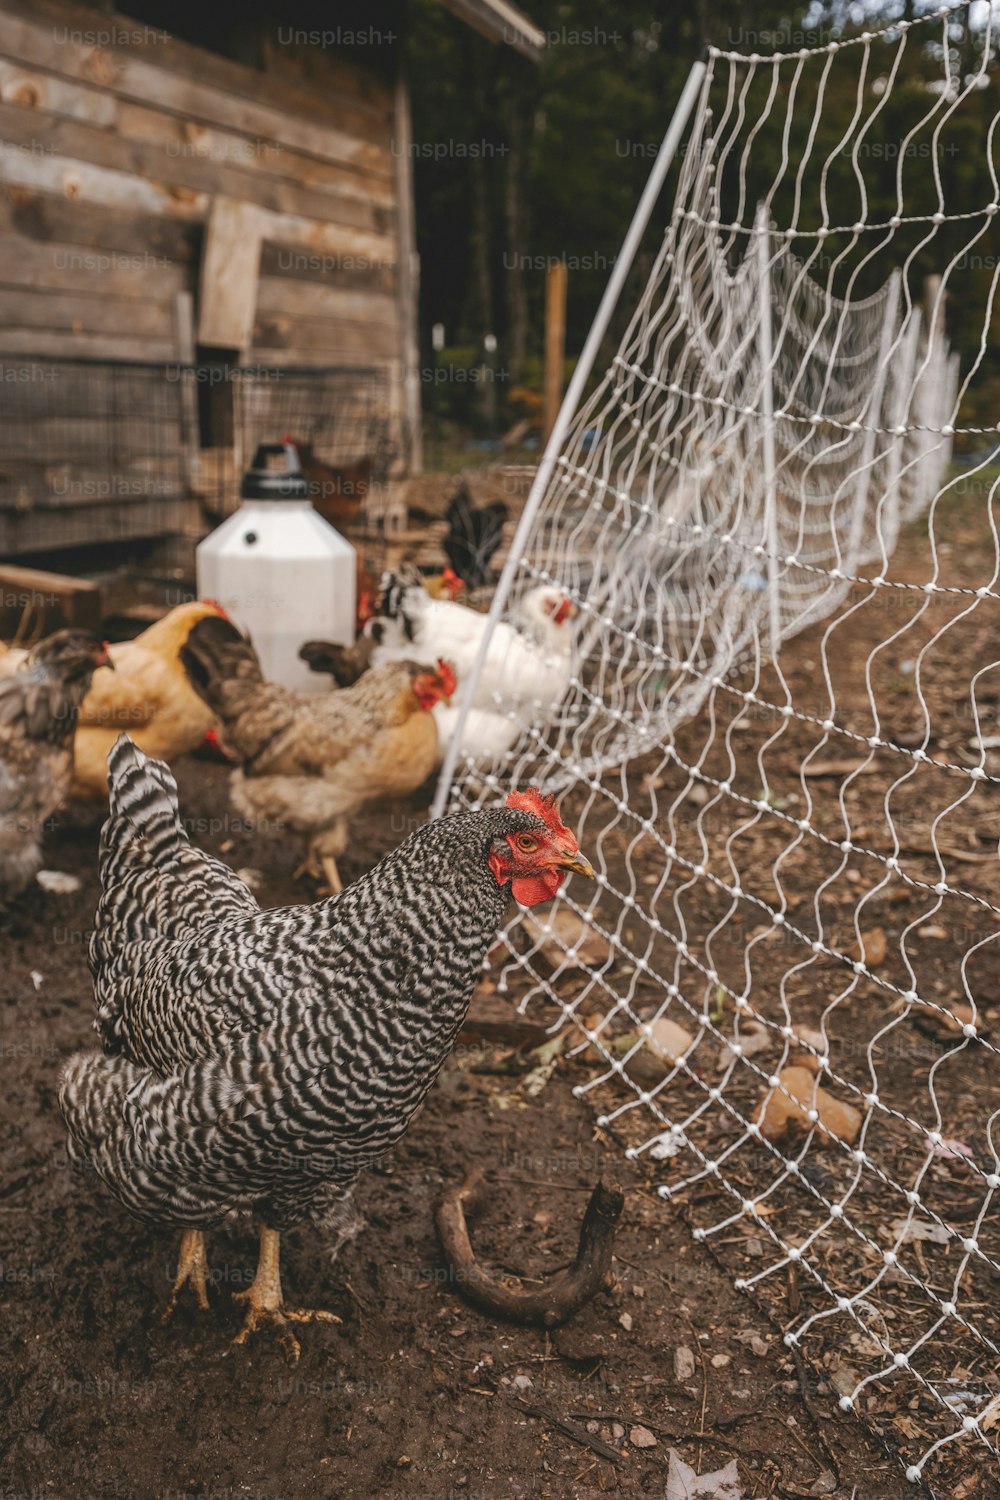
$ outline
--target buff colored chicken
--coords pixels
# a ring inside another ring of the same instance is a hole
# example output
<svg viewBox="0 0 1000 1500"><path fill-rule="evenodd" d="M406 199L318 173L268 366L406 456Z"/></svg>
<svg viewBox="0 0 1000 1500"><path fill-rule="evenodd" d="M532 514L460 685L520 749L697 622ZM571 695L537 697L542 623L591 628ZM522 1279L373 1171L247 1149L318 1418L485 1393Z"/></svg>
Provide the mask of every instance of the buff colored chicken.
<svg viewBox="0 0 1000 1500"><path fill-rule="evenodd" d="M116 672L97 675L81 707L74 746L74 776L70 796L83 799L106 798L108 782L107 756L124 729L145 753L170 763L199 747L215 723L213 713L190 685L179 655L194 625L207 617L219 617L223 612L212 602L195 601L178 606L133 640L111 645L108 650Z"/></svg>
<svg viewBox="0 0 1000 1500"><path fill-rule="evenodd" d="M349 846L349 817L372 802L413 792L432 773L437 755L437 729L432 710L455 690L455 674L444 660L433 669L410 660L394 661L368 671L354 686L326 695L300 694L265 679L252 643L224 618L199 621L180 653L193 686L218 715L224 749L240 762L230 781L232 805L263 828L287 829L305 837L308 853L302 869L317 877L321 869L332 892L343 889L336 860Z"/></svg>

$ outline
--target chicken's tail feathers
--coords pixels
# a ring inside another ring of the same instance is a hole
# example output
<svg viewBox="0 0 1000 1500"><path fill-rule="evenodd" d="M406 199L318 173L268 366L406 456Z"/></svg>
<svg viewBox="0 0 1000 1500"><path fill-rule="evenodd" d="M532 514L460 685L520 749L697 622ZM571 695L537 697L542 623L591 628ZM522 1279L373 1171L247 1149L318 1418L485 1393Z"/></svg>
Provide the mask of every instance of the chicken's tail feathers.
<svg viewBox="0 0 1000 1500"><path fill-rule="evenodd" d="M137 843L141 843L143 862L155 865L164 854L174 851L187 838L180 816L176 781L168 765L147 755L123 732L108 756L110 811L101 835L101 878L106 890L114 875L116 866Z"/></svg>
<svg viewBox="0 0 1000 1500"><path fill-rule="evenodd" d="M224 720L236 704L243 707L247 687L255 687L263 683L264 678L259 659L251 641L228 620L220 616L210 616L198 622L191 631L180 653L181 660L193 688L215 713Z"/></svg>
<svg viewBox="0 0 1000 1500"><path fill-rule="evenodd" d="M382 575L380 596L377 614L381 620L394 622L400 642L415 642L421 614L430 602L430 598L418 574L387 572Z"/></svg>

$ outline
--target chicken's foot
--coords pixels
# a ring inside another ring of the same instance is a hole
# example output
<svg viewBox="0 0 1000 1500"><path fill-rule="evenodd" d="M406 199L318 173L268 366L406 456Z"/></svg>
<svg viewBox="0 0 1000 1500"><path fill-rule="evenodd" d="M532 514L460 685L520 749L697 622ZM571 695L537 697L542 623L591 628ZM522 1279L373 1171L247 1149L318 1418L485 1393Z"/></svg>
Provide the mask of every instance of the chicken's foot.
<svg viewBox="0 0 1000 1500"><path fill-rule="evenodd" d="M161 1323L168 1324L174 1313L179 1295L185 1285L190 1286L199 1309L208 1311L207 1279L208 1267L203 1230L191 1229L183 1231L179 1252L177 1270L169 1301L161 1316Z"/></svg>
<svg viewBox="0 0 1000 1500"><path fill-rule="evenodd" d="M301 1353L300 1344L288 1326L292 1323L326 1322L339 1324L343 1320L327 1310L287 1307L284 1302L280 1276L280 1233L263 1224L260 1233L260 1248L258 1264L254 1282L247 1290L234 1294L234 1301L247 1301L248 1307L243 1326L233 1343L242 1346L262 1325L269 1324L273 1326L291 1364L297 1364Z"/></svg>

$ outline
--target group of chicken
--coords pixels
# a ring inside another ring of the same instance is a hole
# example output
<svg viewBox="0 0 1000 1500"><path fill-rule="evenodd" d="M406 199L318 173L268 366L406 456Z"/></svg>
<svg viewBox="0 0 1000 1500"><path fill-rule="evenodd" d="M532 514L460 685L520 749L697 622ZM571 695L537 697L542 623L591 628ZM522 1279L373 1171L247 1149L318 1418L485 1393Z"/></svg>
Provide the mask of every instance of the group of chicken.
<svg viewBox="0 0 1000 1500"><path fill-rule="evenodd" d="M59 631L27 653L8 651L0 662L0 896L12 896L28 884L41 866L44 826L64 801L102 798L107 790L107 752L124 729L143 750L169 762L194 749L213 731L224 753L236 763L230 786L232 805L264 832L299 835L307 843L303 869L341 890L337 859L347 849L349 816L376 801L409 793L424 782L439 764L459 715L458 691L473 669L487 616L449 599L433 599L419 582L401 583L389 574L383 593L383 614L371 621L357 647L344 650L312 643L320 670L335 658L339 686L326 693L301 694L265 679L251 641L211 602L180 606L135 640L108 648L82 631ZM467 754L488 758L508 747L518 730L518 716L500 711L496 698L510 711L560 701L569 683L572 659L568 601L557 590L539 587L521 597L516 623L496 626L461 740Z"/></svg>
<svg viewBox="0 0 1000 1500"><path fill-rule="evenodd" d="M281 1231L309 1221L329 1236L331 1258L360 1225L351 1196L358 1174L398 1142L427 1093L465 1018L472 991L512 899L529 908L554 896L568 873L594 874L553 802L532 789L510 792L505 804L428 823L344 891L335 861L346 842L346 819L360 806L420 784L440 755L440 715L477 654L486 617L389 577L365 668L349 686L306 696L265 680L251 642L211 603L183 605L134 641L110 648L81 630L59 631L25 654L10 650L0 661L0 881L8 892L30 880L40 861L43 824L67 794L110 796L100 849L101 894L89 950L102 1051L80 1051L65 1068L59 1097L74 1163L95 1174L127 1209L150 1224L181 1230L180 1256L168 1316L186 1286L207 1309L210 1257L204 1233L234 1213L254 1213L260 1228L259 1260L237 1344L268 1324L297 1361L296 1324L339 1320L327 1311L287 1306L280 1282ZM193 748L212 727L233 759L232 798L246 813L304 833L333 893L313 904L261 910L251 890L228 866L191 843L181 819L176 784L165 758ZM537 589L520 600L518 623L500 627L490 644L481 691L516 702L535 695L549 703L564 692L571 665L567 601L552 589ZM485 720L495 711L490 695L474 703Z"/></svg>

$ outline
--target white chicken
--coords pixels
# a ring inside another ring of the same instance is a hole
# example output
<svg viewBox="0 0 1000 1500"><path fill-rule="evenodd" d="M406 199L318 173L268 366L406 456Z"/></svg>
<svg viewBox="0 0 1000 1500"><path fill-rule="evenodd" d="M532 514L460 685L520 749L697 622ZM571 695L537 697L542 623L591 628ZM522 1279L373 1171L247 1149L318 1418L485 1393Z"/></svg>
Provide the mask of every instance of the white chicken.
<svg viewBox="0 0 1000 1500"><path fill-rule="evenodd" d="M477 761L487 761L509 749L519 734L519 721L558 709L566 695L573 673L575 659L572 620L577 611L567 596L556 587L538 586L525 593L513 606L511 620L499 622L490 641L463 735L462 751ZM459 690L452 705L437 704L433 713L438 722L440 762L457 724L464 688L474 666L488 616L452 601L433 599L419 583L403 583L390 574L383 585L382 612L376 624L378 641L372 652L372 663L408 659L436 661L444 653L455 668Z"/></svg>

